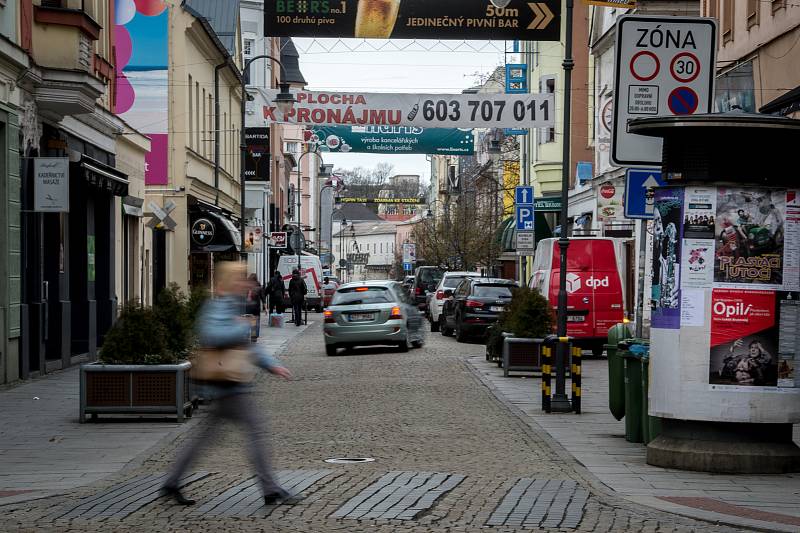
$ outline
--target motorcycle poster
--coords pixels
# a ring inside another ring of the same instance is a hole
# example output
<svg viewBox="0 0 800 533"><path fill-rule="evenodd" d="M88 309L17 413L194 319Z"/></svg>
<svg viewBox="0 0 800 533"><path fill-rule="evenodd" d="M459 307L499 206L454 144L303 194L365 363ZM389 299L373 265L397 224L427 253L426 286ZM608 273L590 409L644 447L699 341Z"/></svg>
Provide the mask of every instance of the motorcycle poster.
<svg viewBox="0 0 800 533"><path fill-rule="evenodd" d="M749 188L734 188L718 187L717 192L717 206L715 222L715 260L714 277L715 287L744 285L761 289L782 289L784 284L784 228L787 193L785 189Z"/></svg>

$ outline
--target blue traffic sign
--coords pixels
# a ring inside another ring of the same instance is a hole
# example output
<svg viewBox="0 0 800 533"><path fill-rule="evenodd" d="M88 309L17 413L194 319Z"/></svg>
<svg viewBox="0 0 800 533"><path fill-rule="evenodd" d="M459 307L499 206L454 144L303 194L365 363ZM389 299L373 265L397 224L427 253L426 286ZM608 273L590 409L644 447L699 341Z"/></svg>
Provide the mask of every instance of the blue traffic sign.
<svg viewBox="0 0 800 533"><path fill-rule="evenodd" d="M659 169L628 169L626 175L625 199L624 212L626 218L639 219L652 219L654 210L654 188L665 186L666 184Z"/></svg>
<svg viewBox="0 0 800 533"><path fill-rule="evenodd" d="M403 263L403 270L406 271L411 271L413 270L412 265L412 263Z"/></svg>
<svg viewBox="0 0 800 533"><path fill-rule="evenodd" d="M516 230L534 230L534 206L530 204L528 205L515 205L516 221Z"/></svg>
<svg viewBox="0 0 800 533"><path fill-rule="evenodd" d="M520 205L531 205L534 203L533 186L517 186L515 189L515 204Z"/></svg>

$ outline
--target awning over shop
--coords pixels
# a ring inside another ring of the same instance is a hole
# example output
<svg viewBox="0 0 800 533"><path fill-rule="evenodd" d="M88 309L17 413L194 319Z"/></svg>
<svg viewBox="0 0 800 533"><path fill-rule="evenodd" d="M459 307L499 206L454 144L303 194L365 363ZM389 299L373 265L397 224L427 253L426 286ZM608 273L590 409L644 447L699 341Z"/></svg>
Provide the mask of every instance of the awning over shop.
<svg viewBox="0 0 800 533"><path fill-rule="evenodd" d="M220 212L204 208L203 204L197 204L190 212L190 237L192 253L220 253L241 250L241 236L239 230L229 218Z"/></svg>
<svg viewBox="0 0 800 533"><path fill-rule="evenodd" d="M516 227L514 217L509 217L503 221L498 229L499 242L502 252L516 251ZM553 237L552 232L543 212L536 211L534 215L534 236L536 244L543 239Z"/></svg>
<svg viewBox="0 0 800 533"><path fill-rule="evenodd" d="M74 172L82 176L88 184L102 190L108 191L117 196L125 196L128 194L129 182L126 174L85 155L81 155L81 159L77 162L71 164L71 173Z"/></svg>
<svg viewBox="0 0 800 533"><path fill-rule="evenodd" d="M124 214L129 216L138 217L143 217L143 199L131 196L126 196L122 198L122 209Z"/></svg>

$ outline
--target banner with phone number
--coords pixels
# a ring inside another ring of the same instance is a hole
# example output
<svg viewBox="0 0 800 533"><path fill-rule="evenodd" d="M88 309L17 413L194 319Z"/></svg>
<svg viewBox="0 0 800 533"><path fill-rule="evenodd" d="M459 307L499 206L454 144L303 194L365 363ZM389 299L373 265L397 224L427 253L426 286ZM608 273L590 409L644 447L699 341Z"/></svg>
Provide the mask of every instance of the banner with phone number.
<svg viewBox="0 0 800 533"><path fill-rule="evenodd" d="M554 94L419 94L363 93L293 92L296 101L292 109L286 114L280 112L274 102L278 90L269 90L265 92L267 103L263 108L264 124L281 123L316 126L414 126L426 128L534 128L555 127Z"/></svg>

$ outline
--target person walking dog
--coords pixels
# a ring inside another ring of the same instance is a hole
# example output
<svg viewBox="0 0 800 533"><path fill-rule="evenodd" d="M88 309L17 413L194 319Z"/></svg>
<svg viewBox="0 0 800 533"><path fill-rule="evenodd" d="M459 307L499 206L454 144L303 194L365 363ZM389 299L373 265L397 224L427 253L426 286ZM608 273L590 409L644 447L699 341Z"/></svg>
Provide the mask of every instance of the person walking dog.
<svg viewBox="0 0 800 533"><path fill-rule="evenodd" d="M249 343L250 325L241 315L241 301L250 286L246 276L246 265L238 262L225 262L218 266L216 297L206 302L199 313L196 327L200 348L193 362L192 376L204 389L204 397L214 400L210 419L200 429L195 439L188 442L181 451L161 490L180 505L193 505L195 501L185 496L177 485L192 462L211 441L214 434L222 428L225 420L237 423L246 432L250 458L254 465L266 505L295 502L300 498L292 495L278 485L272 471L266 428L257 413L250 393L251 384L259 368L288 380L293 375L261 345Z"/></svg>

